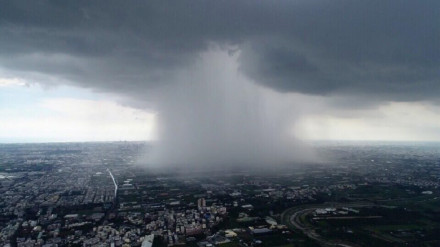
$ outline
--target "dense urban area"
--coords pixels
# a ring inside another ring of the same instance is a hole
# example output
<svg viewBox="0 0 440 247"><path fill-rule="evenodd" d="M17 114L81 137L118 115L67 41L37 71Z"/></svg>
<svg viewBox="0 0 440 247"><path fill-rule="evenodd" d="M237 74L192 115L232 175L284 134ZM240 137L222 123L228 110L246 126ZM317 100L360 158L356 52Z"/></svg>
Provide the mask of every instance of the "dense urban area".
<svg viewBox="0 0 440 247"><path fill-rule="evenodd" d="M105 143L4 144L0 145L0 246L197 246L201 247L216 246L230 247L241 246L440 246L440 145L432 143L315 143L318 156L328 158L325 162L273 168L233 168L190 169L185 167L162 169L149 167L138 162L140 157L149 151L150 144L139 142L115 142Z"/></svg>

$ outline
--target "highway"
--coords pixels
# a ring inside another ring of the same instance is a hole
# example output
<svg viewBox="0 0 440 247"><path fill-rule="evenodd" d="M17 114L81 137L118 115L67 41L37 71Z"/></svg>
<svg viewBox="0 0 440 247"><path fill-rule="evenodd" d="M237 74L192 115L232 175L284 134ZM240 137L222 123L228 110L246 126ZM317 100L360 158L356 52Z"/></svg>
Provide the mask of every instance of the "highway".
<svg viewBox="0 0 440 247"><path fill-rule="evenodd" d="M322 237L318 234L317 234L315 230L305 225L301 221L301 216L309 214L318 209L328 207L331 205L308 205L310 206L299 208L301 207L292 208L287 210L283 212L282 217L283 221L287 213L292 210L296 211L287 219L292 226L301 231L301 232L317 242L322 246L327 247L331 246L350 247L354 247L358 246L353 244L344 242L345 243L338 243L330 242ZM344 204L337 204L333 203L330 207L366 207L373 206L373 204L369 203Z"/></svg>
<svg viewBox="0 0 440 247"><path fill-rule="evenodd" d="M111 177L113 181L115 188L114 194L115 198L116 199L118 188L118 186L113 175L109 169L107 167L107 170Z"/></svg>

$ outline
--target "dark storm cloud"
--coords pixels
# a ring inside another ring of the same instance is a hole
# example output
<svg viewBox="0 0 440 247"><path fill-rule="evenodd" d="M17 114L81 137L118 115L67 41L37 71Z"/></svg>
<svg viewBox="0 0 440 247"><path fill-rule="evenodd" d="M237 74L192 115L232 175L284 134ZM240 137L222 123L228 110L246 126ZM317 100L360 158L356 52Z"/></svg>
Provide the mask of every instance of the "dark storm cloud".
<svg viewBox="0 0 440 247"><path fill-rule="evenodd" d="M18 1L0 1L0 67L19 73L31 72L59 77L76 84L101 90L131 93L138 93L140 88L149 88L176 81L178 73L194 63L213 43L225 47L235 47L240 50L240 71L258 83L282 92L298 92L322 95L372 95L375 99L392 100L419 100L434 99L440 92L440 1L343 1L339 0L303 1L79 1Z"/></svg>

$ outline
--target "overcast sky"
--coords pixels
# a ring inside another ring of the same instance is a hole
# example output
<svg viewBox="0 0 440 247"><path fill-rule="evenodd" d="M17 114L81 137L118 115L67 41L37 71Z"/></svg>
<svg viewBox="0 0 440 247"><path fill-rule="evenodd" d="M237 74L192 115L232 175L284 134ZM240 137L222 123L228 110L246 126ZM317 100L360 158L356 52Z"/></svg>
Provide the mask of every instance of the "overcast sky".
<svg viewBox="0 0 440 247"><path fill-rule="evenodd" d="M244 141L279 143L283 146L285 136L295 139L401 140L440 141L440 1L373 0L365 1L340 0L240 1L82 1L0 1L0 142L123 140L179 140L172 150L183 150L189 141L204 153L204 147L231 152L228 147L232 145L244 152L249 152ZM181 151L192 157L201 152ZM220 146L208 146L211 141L221 142ZM269 147L263 146L251 150L258 152Z"/></svg>

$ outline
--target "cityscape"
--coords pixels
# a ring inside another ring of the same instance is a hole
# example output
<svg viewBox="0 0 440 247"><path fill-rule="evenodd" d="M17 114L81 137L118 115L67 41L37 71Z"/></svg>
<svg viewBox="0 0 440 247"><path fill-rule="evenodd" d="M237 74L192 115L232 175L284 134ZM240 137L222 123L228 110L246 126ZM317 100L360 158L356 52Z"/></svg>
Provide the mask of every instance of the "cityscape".
<svg viewBox="0 0 440 247"><path fill-rule="evenodd" d="M112 142L105 143L13 144L2 144L0 150L0 214L0 246L245 246L437 246L440 242L438 235L440 228L438 213L440 202L439 192L440 180L440 145L431 143L408 144L402 143L316 143L318 152L334 158L329 162L263 170L244 169L211 171L207 170L165 169L149 168L138 163L138 157L152 145L144 142Z"/></svg>

